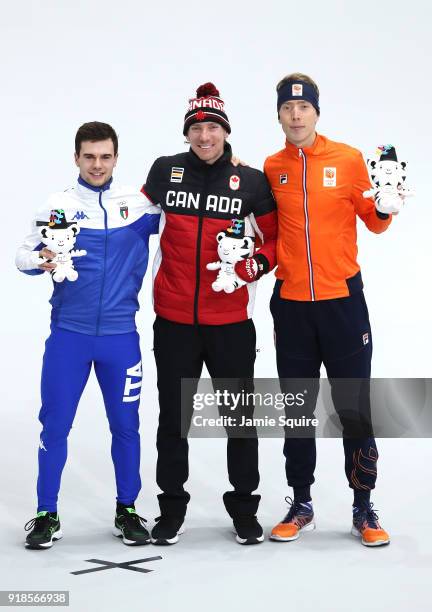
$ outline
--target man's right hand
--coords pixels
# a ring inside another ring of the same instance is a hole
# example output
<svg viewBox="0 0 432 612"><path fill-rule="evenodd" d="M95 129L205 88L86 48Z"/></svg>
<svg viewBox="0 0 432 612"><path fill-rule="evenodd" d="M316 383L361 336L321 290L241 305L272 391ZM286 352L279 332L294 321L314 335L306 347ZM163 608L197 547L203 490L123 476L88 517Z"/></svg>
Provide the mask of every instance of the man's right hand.
<svg viewBox="0 0 432 612"><path fill-rule="evenodd" d="M240 159L239 157L232 155L231 159L231 163L234 167L243 166L243 167L248 166L248 164Z"/></svg>
<svg viewBox="0 0 432 612"><path fill-rule="evenodd" d="M379 188L375 195L375 207L380 213L397 215L400 211L404 203L404 199L402 195L400 195L396 189L392 187L382 187L384 188Z"/></svg>
<svg viewBox="0 0 432 612"><path fill-rule="evenodd" d="M38 267L41 270L50 272L52 270L56 268L56 264L45 260L53 260L56 255L57 254L44 247L39 253L39 257L44 260Z"/></svg>

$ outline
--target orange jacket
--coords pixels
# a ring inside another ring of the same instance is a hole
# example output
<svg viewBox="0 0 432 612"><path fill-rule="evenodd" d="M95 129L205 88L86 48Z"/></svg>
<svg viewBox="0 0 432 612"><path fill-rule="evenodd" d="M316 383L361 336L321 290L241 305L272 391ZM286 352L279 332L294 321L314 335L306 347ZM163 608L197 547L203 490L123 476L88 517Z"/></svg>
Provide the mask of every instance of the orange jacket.
<svg viewBox="0 0 432 612"><path fill-rule="evenodd" d="M363 192L371 187L368 173L360 151L345 144L334 142L318 134L312 146L302 149L287 142L284 149L266 159L264 169L277 202L279 228L278 232L277 253L278 266L275 276L283 281L280 294L282 298L301 301L311 301L346 297L362 288L360 268L357 262L357 247L356 214L360 217L371 232L381 233L390 225L391 217L382 218L377 215L373 198L363 199Z"/></svg>

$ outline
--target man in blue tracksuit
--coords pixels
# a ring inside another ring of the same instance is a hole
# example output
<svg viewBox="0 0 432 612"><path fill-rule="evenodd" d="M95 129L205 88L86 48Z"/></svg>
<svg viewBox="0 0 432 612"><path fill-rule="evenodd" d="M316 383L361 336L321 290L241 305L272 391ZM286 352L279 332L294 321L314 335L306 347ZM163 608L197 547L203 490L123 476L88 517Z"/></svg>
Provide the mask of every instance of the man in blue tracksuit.
<svg viewBox="0 0 432 612"><path fill-rule="evenodd" d="M39 416L43 427L39 447L38 503L37 516L25 526L30 533L26 539L26 547L41 549L51 547L54 540L62 537L57 509L57 501L62 471L67 457L67 438L73 422L79 401L93 365L103 396L112 436L112 452L117 488L117 503L114 532L126 544L145 544L151 540L142 520L135 511L134 503L141 486L139 471L140 447L138 412L142 374L139 340L135 324L135 314L139 307L137 298L148 263L148 243L150 234L158 232L159 210L141 193L131 188L119 188L113 182L112 173L117 161L118 142L116 133L110 125L92 121L80 127L75 138L75 162L79 169L79 178L75 186L63 192L53 194L36 214L31 233L17 250L16 263L20 270L31 275L52 274L54 289L52 297L51 334L47 340L43 362L41 387L42 405ZM56 282L63 264L53 262L56 252L49 249L50 240L60 228L76 242L75 247L80 255L72 260L77 277L74 271L61 282Z"/></svg>

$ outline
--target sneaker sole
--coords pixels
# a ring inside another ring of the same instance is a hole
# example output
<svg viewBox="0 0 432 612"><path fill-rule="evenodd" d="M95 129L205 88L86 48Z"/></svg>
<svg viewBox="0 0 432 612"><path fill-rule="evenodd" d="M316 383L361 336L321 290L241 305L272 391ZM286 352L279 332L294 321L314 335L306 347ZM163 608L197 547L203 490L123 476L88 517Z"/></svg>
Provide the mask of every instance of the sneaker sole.
<svg viewBox="0 0 432 612"><path fill-rule="evenodd" d="M120 538L122 538L124 544L130 546L137 546L149 544L151 540L149 535L148 539L141 541L130 540L124 537L123 532L119 529L115 527L114 526L112 533L115 537Z"/></svg>
<svg viewBox="0 0 432 612"><path fill-rule="evenodd" d="M238 532L234 532L236 536L236 540L239 544L244 545L251 545L260 543L264 541L264 534L260 536L256 537L246 538L242 538L236 533Z"/></svg>
<svg viewBox="0 0 432 612"><path fill-rule="evenodd" d="M32 544L25 542L25 547L29 549L36 550L41 550L48 549L52 547L54 542L62 538L63 537L62 530L60 529L52 535L51 539L49 542L41 544Z"/></svg>
<svg viewBox="0 0 432 612"><path fill-rule="evenodd" d="M313 522L308 524L300 529L299 530L296 535L289 537L280 536L276 534L271 534L269 538L270 539L274 541L286 542L291 541L297 540L300 536L301 531L302 532L313 531L316 527L316 526L315 522Z"/></svg>
<svg viewBox="0 0 432 612"><path fill-rule="evenodd" d="M390 539L386 540L378 540L374 542L367 542L363 540L362 535L357 529L353 526L351 530L351 533L353 536L362 538L361 543L365 546L370 547L374 547L386 545L390 543Z"/></svg>
<svg viewBox="0 0 432 612"><path fill-rule="evenodd" d="M175 544L179 541L179 537L178 536L183 534L185 532L185 528L182 526L177 533L173 538L166 539L162 538L151 538L151 543L155 545L167 546L170 545Z"/></svg>

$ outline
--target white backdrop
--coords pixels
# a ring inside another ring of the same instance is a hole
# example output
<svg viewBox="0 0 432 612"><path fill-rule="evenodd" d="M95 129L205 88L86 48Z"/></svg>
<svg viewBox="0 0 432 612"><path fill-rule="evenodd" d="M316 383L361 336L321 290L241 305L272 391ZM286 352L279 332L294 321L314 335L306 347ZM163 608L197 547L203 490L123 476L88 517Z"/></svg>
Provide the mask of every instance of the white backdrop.
<svg viewBox="0 0 432 612"><path fill-rule="evenodd" d="M1 520L13 514L16 533L34 511L34 485L38 431L39 381L43 343L49 328L50 278L31 278L17 272L13 263L15 249L28 230L32 213L51 191L62 190L75 181L77 173L73 161L73 140L78 125L95 119L113 124L119 135L120 153L115 180L140 187L155 157L185 150L181 128L188 100L202 82L213 81L221 91L232 126L230 141L236 154L260 169L266 156L283 147L283 136L275 112L275 84L285 74L298 70L311 75L320 84L322 113L317 129L332 139L346 142L371 155L378 144L394 143L400 158L409 160L408 185L418 191L384 235L376 236L359 227L359 255L374 336L374 376L417 377L430 376L431 220L430 192L431 24L432 11L427 0L346 2L334 0L304 3L271 0L255 5L249 2L161 2L148 5L133 1L26 1L3 7L0 29L1 74L1 145L3 238L1 264L3 284L0 324L2 337L1 434ZM111 515L114 495L108 433L98 388L92 378L84 394L70 442L71 453L63 484L62 504L80 514L83 504ZM149 275L143 286L138 324L142 340L145 381L141 410L143 439L143 497L149 516L156 515L154 472L157 405L151 336L152 313ZM385 442L382 481L394 483L380 499L387 511L405 494L397 470L404 469L405 481L420 478L412 471L432 458L429 444ZM207 499L225 488L223 448L217 441L193 441L194 460L190 488L205 519ZM276 376L271 321L268 306L273 278L260 281L254 317L258 333L257 376ZM262 445L263 494L267 496L269 525L281 514L284 482L279 440ZM340 445L325 441L322 461L338 463L321 496L338 495L344 486ZM430 500L431 485L420 494L424 504ZM410 455L410 465L394 461L401 455ZM214 482L208 485L205 475L214 468ZM405 514L409 527L418 524ZM344 501L349 504L349 495L344 488Z"/></svg>

